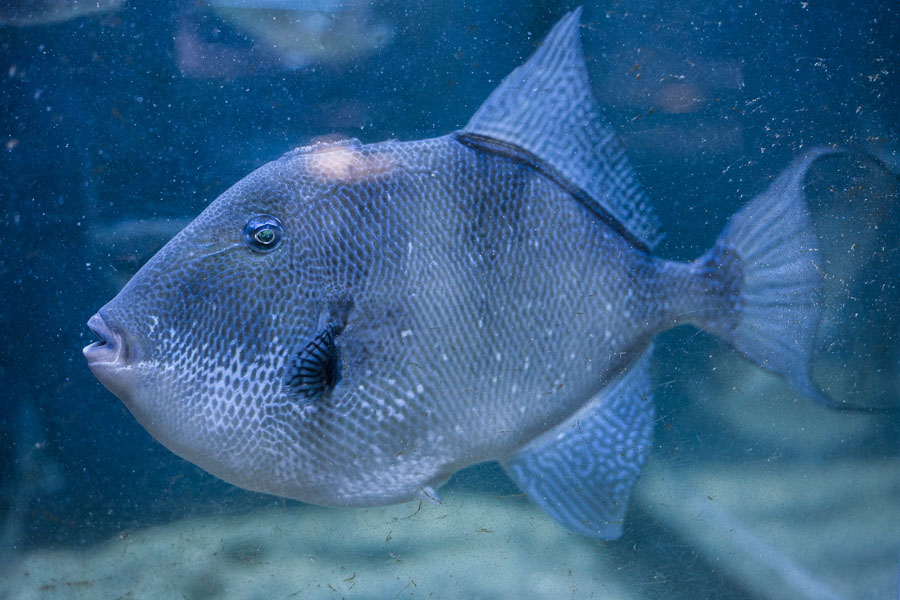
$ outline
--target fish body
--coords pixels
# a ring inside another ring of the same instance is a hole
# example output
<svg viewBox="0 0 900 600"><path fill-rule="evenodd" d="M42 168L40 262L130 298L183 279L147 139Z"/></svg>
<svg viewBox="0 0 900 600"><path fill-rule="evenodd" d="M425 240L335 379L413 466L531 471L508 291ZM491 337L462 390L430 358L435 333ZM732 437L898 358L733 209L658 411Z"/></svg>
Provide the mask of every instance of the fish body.
<svg viewBox="0 0 900 600"><path fill-rule="evenodd" d="M241 487L320 504L370 506L429 496L457 470L477 462L498 460L533 501L571 530L605 539L619 536L628 497L651 444L653 413L648 365L656 332L687 322L722 336L750 359L785 378L800 392L822 401L808 374L808 352L818 319L815 241L803 204L802 181L808 165L825 150L808 152L733 219L713 248L694 263L677 263L650 254L660 235L657 222L617 141L591 98L577 31L580 11L574 11L555 27L534 57L505 80L462 131L430 140L363 145L353 140L301 148L253 172L229 189L161 250L89 324L102 340L84 349L91 369L161 444L212 473Z"/></svg>

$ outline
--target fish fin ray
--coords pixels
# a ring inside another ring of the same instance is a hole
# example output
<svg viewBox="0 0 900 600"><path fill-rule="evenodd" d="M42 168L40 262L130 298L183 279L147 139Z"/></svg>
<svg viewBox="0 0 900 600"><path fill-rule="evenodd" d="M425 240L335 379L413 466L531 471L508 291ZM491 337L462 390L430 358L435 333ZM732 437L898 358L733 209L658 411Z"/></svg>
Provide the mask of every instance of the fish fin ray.
<svg viewBox="0 0 900 600"><path fill-rule="evenodd" d="M561 19L548 35L541 46L529 60L506 77L470 120L462 132L494 139L523 148L554 168L573 185L584 190L584 198L578 198L595 212L612 215L628 231L651 250L662 238L661 226L611 126L606 122L592 94L579 34L581 9L577 8Z"/></svg>
<svg viewBox="0 0 900 600"><path fill-rule="evenodd" d="M574 532L602 539L615 539L621 536L624 517L630 495L651 446L654 411L651 394L650 363L652 347L647 349L628 371L593 398L581 410L559 426L543 434L504 462L505 469L533 503L544 509L558 522Z"/></svg>
<svg viewBox="0 0 900 600"><path fill-rule="evenodd" d="M336 337L340 329L330 322L320 330L315 337L306 343L288 362L283 384L290 397L302 404L314 402L324 397L339 383L341 371L341 352L336 343Z"/></svg>
<svg viewBox="0 0 900 600"><path fill-rule="evenodd" d="M725 278L730 271L739 270L737 304L729 309L737 312L737 318L711 319L700 325L724 339L743 355L764 369L784 377L797 392L827 406L841 408L812 381L810 366L822 309L822 259L816 234L806 206L803 184L810 165L821 156L840 151L827 147L817 147L800 156L763 192L732 216L713 248L697 262L719 268ZM720 257L737 256L733 264L722 263Z"/></svg>

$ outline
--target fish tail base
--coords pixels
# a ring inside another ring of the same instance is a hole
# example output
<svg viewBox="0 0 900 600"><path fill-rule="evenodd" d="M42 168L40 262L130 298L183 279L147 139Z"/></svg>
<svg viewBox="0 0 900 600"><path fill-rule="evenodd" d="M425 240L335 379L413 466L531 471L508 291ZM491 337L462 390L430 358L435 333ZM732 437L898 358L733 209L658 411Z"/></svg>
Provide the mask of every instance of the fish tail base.
<svg viewBox="0 0 900 600"><path fill-rule="evenodd" d="M690 309L685 315L684 319L718 335L725 335L733 331L738 326L741 313L741 289L743 281L743 262L734 249L722 243L717 243L714 247L690 265L691 298L689 302Z"/></svg>

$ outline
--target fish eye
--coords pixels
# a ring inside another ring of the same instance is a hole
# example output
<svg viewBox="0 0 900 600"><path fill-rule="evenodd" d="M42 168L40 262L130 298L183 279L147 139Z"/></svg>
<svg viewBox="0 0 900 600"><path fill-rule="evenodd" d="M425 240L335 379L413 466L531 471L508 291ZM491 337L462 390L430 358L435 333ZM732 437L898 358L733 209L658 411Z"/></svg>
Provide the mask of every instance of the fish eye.
<svg viewBox="0 0 900 600"><path fill-rule="evenodd" d="M256 251L265 253L270 252L279 246L282 240L282 225L279 219L270 215L258 215L250 219L244 228L244 237L245 241L250 248Z"/></svg>

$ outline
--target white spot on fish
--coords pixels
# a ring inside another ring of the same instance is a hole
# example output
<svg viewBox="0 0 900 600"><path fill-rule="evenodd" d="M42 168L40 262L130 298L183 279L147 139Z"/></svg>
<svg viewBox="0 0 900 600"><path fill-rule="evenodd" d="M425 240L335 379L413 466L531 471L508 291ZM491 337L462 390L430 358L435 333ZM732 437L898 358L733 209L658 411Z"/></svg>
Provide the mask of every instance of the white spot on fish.
<svg viewBox="0 0 900 600"><path fill-rule="evenodd" d="M405 338L412 335L412 331L407 329L401 332L401 338Z"/></svg>
<svg viewBox="0 0 900 600"><path fill-rule="evenodd" d="M406 393L406 397L410 399L414 398L414 394L412 390L407 390Z"/></svg>
<svg viewBox="0 0 900 600"><path fill-rule="evenodd" d="M502 357L500 353L496 353L495 356L496 361L500 362L502 359Z"/></svg>
<svg viewBox="0 0 900 600"><path fill-rule="evenodd" d="M420 394L424 393L424 386L421 384L417 384L416 388L416 392Z"/></svg>
<svg viewBox="0 0 900 600"><path fill-rule="evenodd" d="M373 153L365 154L352 147L345 144L320 144L309 148L307 164L312 175L321 180L331 181L354 182L362 181L368 177L392 172L396 166L392 158L382 153Z"/></svg>

